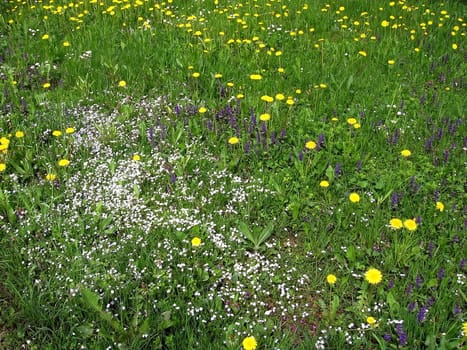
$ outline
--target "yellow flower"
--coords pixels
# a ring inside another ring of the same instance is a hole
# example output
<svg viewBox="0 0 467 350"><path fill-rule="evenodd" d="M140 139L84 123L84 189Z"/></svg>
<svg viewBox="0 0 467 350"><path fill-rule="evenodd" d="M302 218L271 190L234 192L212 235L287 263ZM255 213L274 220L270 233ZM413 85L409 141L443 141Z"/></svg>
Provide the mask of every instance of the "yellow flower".
<svg viewBox="0 0 467 350"><path fill-rule="evenodd" d="M452 49L455 50L459 49L458 48L458 45L455 43L452 44Z"/></svg>
<svg viewBox="0 0 467 350"><path fill-rule="evenodd" d="M410 231L415 231L417 228L417 224L415 220L411 219L406 219L403 224L406 229Z"/></svg>
<svg viewBox="0 0 467 350"><path fill-rule="evenodd" d="M259 74L251 74L250 77L251 80L261 80L262 78L263 77Z"/></svg>
<svg viewBox="0 0 467 350"><path fill-rule="evenodd" d="M280 73L284 73L285 71L285 69L281 67L277 68L277 71Z"/></svg>
<svg viewBox="0 0 467 350"><path fill-rule="evenodd" d="M62 159L58 161L58 165L61 167L65 167L69 165L70 163L70 161L66 159Z"/></svg>
<svg viewBox="0 0 467 350"><path fill-rule="evenodd" d="M366 271L364 276L366 281L371 284L379 284L382 280L382 272L375 268L370 268Z"/></svg>
<svg viewBox="0 0 467 350"><path fill-rule="evenodd" d="M353 125L357 123L357 120L356 119L351 117L352 118L348 118L347 121L348 124Z"/></svg>
<svg viewBox="0 0 467 350"><path fill-rule="evenodd" d="M62 132L59 130L54 130L52 133L53 136L58 137L62 135Z"/></svg>
<svg viewBox="0 0 467 350"><path fill-rule="evenodd" d="M388 27L390 23L388 22L390 21L384 20L381 22L381 26L384 27Z"/></svg>
<svg viewBox="0 0 467 350"><path fill-rule="evenodd" d="M15 137L18 138L23 138L24 136L24 132L22 131L16 131L15 133Z"/></svg>
<svg viewBox="0 0 467 350"><path fill-rule="evenodd" d="M388 65L394 65L395 64L395 60L390 59L389 61L388 59Z"/></svg>
<svg viewBox="0 0 467 350"><path fill-rule="evenodd" d="M141 155L135 154L132 156L132 160L135 161L140 161L141 157L139 156Z"/></svg>
<svg viewBox="0 0 467 350"><path fill-rule="evenodd" d="M462 325L462 332L464 337L467 337L467 322L464 322Z"/></svg>
<svg viewBox="0 0 467 350"><path fill-rule="evenodd" d="M118 86L122 88L125 88L127 85L126 81L122 80L120 82L119 80Z"/></svg>
<svg viewBox="0 0 467 350"><path fill-rule="evenodd" d="M285 97L282 93L278 93L275 95L275 99L279 101L281 101L285 99Z"/></svg>
<svg viewBox="0 0 467 350"><path fill-rule="evenodd" d="M200 77L200 73L198 72L194 72L193 74L192 72L192 77L196 78Z"/></svg>
<svg viewBox="0 0 467 350"><path fill-rule="evenodd" d="M214 76L214 78L218 79L221 78L222 78L222 74L218 73L217 72Z"/></svg>
<svg viewBox="0 0 467 350"><path fill-rule="evenodd" d="M68 41L64 41L63 44L64 47L69 47L70 46L70 42Z"/></svg>
<svg viewBox="0 0 467 350"><path fill-rule="evenodd" d="M315 149L317 145L316 144L314 141L308 141L307 143L306 141L305 148L311 150Z"/></svg>
<svg viewBox="0 0 467 350"><path fill-rule="evenodd" d="M51 84L48 82L47 82L42 85L44 89L47 89L51 87Z"/></svg>
<svg viewBox="0 0 467 350"><path fill-rule="evenodd" d="M327 88L327 84L323 83L320 83L319 86L321 89L326 89Z"/></svg>
<svg viewBox="0 0 467 350"><path fill-rule="evenodd" d="M376 319L374 317L370 316L366 318L366 320L368 324L373 325L376 323Z"/></svg>
<svg viewBox="0 0 467 350"><path fill-rule="evenodd" d="M328 185L330 185L328 181L324 180L322 180L319 185L320 185L320 187L326 188L330 186Z"/></svg>
<svg viewBox="0 0 467 350"><path fill-rule="evenodd" d="M270 103L274 101L274 98L270 96L266 95L262 95L264 96L261 96L261 100L266 102Z"/></svg>
<svg viewBox="0 0 467 350"><path fill-rule="evenodd" d="M48 173L45 177L46 180L49 181L54 181L56 178L57 177L56 174L52 173Z"/></svg>
<svg viewBox="0 0 467 350"><path fill-rule="evenodd" d="M239 143L239 138L238 138L234 136L235 137L230 137L228 141L229 144L234 145Z"/></svg>
<svg viewBox="0 0 467 350"><path fill-rule="evenodd" d="M359 123L355 123L354 125L353 123L353 128L356 129L357 129L361 128L361 124Z"/></svg>
<svg viewBox="0 0 467 350"><path fill-rule="evenodd" d="M207 112L207 108L203 107L200 107L198 111L198 112L202 114Z"/></svg>
<svg viewBox="0 0 467 350"><path fill-rule="evenodd" d="M368 54L364 51L360 51L358 52L359 54L360 55L364 57L368 56L366 55Z"/></svg>
<svg viewBox="0 0 467 350"><path fill-rule="evenodd" d="M200 238L198 237L194 237L191 241L191 243L193 247L197 247L200 246L201 242L202 242Z"/></svg>
<svg viewBox="0 0 467 350"><path fill-rule="evenodd" d="M245 97L244 94L240 93L236 95L236 98L239 99L243 99Z"/></svg>
<svg viewBox="0 0 467 350"><path fill-rule="evenodd" d="M48 40L49 39L49 35L48 34L44 34L42 37L42 40Z"/></svg>
<svg viewBox="0 0 467 350"><path fill-rule="evenodd" d="M354 192L349 195L349 199L352 203L356 203L360 201L360 195Z"/></svg>
<svg viewBox="0 0 467 350"><path fill-rule="evenodd" d="M292 105L296 102L291 98L289 98L286 100L286 104L291 106Z"/></svg>
<svg viewBox="0 0 467 350"><path fill-rule="evenodd" d="M269 121L271 117L270 114L266 113L262 114L261 114L259 118L260 118L260 120L264 122Z"/></svg>
<svg viewBox="0 0 467 350"><path fill-rule="evenodd" d="M0 172L4 172L6 169L6 164L4 163L0 163Z"/></svg>
<svg viewBox="0 0 467 350"><path fill-rule="evenodd" d="M411 151L407 149L405 149L401 151L401 155L404 157L406 157L406 158L411 156Z"/></svg>
<svg viewBox="0 0 467 350"><path fill-rule="evenodd" d="M401 219L397 218L392 218L389 223L390 227L395 230L400 229L403 227L403 223Z"/></svg>
<svg viewBox="0 0 467 350"><path fill-rule="evenodd" d="M337 277L333 274L328 274L326 278L327 282L331 285L335 284L337 280Z"/></svg>
<svg viewBox="0 0 467 350"><path fill-rule="evenodd" d="M437 201L436 204L436 209L440 211L441 212L443 212L445 207L443 203L439 201Z"/></svg>
<svg viewBox="0 0 467 350"><path fill-rule="evenodd" d="M71 127L67 127L69 128L66 128L65 133L67 134L71 134L75 132L75 129Z"/></svg>
<svg viewBox="0 0 467 350"><path fill-rule="evenodd" d="M257 346L257 342L255 338L256 337L250 336L243 339L242 344L244 350L255 350Z"/></svg>

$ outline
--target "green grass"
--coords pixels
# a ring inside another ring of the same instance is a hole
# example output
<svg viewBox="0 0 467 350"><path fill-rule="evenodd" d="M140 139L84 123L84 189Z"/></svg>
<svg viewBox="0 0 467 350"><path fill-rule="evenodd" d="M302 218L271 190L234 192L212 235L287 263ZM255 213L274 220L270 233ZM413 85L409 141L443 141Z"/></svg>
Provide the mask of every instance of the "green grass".
<svg viewBox="0 0 467 350"><path fill-rule="evenodd" d="M244 338L254 336L258 349L460 349L466 346L466 222L465 203L466 125L465 121L466 7L463 2L398 1L394 2L343 0L339 3L319 1L103 1L4 2L0 6L0 235L0 348L14 349L241 349ZM382 281L364 278L370 267L382 272ZM404 227L395 229L389 223L397 217ZM360 195L357 202L349 200L352 193ZM335 283L326 282L329 275L337 277ZM267 112L269 121L259 119Z"/></svg>

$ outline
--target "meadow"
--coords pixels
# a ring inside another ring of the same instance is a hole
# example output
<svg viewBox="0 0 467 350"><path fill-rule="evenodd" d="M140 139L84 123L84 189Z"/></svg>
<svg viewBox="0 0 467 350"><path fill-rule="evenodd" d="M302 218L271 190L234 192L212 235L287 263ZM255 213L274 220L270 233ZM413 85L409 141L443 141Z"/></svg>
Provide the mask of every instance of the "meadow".
<svg viewBox="0 0 467 350"><path fill-rule="evenodd" d="M467 345L466 239L467 221L466 169L467 7L465 1L249 0L163 0L4 0L0 5L0 344L2 349L431 349L464 349Z"/></svg>

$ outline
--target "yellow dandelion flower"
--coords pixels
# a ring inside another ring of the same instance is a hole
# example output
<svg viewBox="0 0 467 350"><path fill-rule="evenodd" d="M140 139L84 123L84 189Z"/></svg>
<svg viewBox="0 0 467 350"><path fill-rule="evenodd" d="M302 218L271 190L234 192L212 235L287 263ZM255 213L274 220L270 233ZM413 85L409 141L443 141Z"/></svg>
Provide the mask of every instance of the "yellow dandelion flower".
<svg viewBox="0 0 467 350"><path fill-rule="evenodd" d="M53 132L52 130L52 135L56 137L60 137L62 134L63 133L59 130L54 130Z"/></svg>
<svg viewBox="0 0 467 350"><path fill-rule="evenodd" d="M244 338L242 342L242 346L244 350L255 350L257 347L257 342L255 338L256 337L250 336L245 338Z"/></svg>
<svg viewBox="0 0 467 350"><path fill-rule="evenodd" d="M69 41L64 41L62 45L65 47L69 47L71 45Z"/></svg>
<svg viewBox="0 0 467 350"><path fill-rule="evenodd" d="M279 101L281 101L285 99L285 95L281 93L277 93L275 96L275 99Z"/></svg>
<svg viewBox="0 0 467 350"><path fill-rule="evenodd" d="M127 85L126 81L122 80L118 82L118 86L122 88L125 88Z"/></svg>
<svg viewBox="0 0 467 350"><path fill-rule="evenodd" d="M207 112L207 108L203 107L200 107L198 111L200 114L203 114Z"/></svg>
<svg viewBox="0 0 467 350"><path fill-rule="evenodd" d="M381 26L384 27L388 27L390 24L390 22L386 20L384 20L381 22Z"/></svg>
<svg viewBox="0 0 467 350"><path fill-rule="evenodd" d="M324 180L323 180L319 183L320 187L326 188L330 186L328 185L330 185L328 181Z"/></svg>
<svg viewBox="0 0 467 350"><path fill-rule="evenodd" d="M250 77L251 80L261 80L262 78L263 77L259 74L251 74Z"/></svg>
<svg viewBox="0 0 467 350"><path fill-rule="evenodd" d="M353 128L356 129L357 129L361 128L361 124L359 123L355 123L354 125L353 123Z"/></svg>
<svg viewBox="0 0 467 350"><path fill-rule="evenodd" d="M392 218L389 222L390 228L396 230L401 229L403 227L403 223L401 219L397 218Z"/></svg>
<svg viewBox="0 0 467 350"><path fill-rule="evenodd" d="M45 177L46 180L49 181L53 181L57 178L56 174L52 173L48 173Z"/></svg>
<svg viewBox="0 0 467 350"><path fill-rule="evenodd" d="M411 156L411 151L407 149L405 149L401 151L401 155L406 158Z"/></svg>
<svg viewBox="0 0 467 350"><path fill-rule="evenodd" d="M366 271L364 276L366 281L371 284L379 284L382 280L382 272L375 268L370 268Z"/></svg>
<svg viewBox="0 0 467 350"><path fill-rule="evenodd" d="M271 117L270 114L266 113L262 114L261 114L259 118L260 118L261 121L265 122L269 121Z"/></svg>
<svg viewBox="0 0 467 350"><path fill-rule="evenodd" d="M239 143L239 138L238 138L234 136L235 137L231 137L228 139L228 143L231 145L234 145Z"/></svg>
<svg viewBox="0 0 467 350"><path fill-rule="evenodd" d="M280 73L284 73L285 71L285 69L281 67L277 68L277 71Z"/></svg>
<svg viewBox="0 0 467 350"><path fill-rule="evenodd" d="M364 57L368 56L366 55L368 54L364 51L359 51L358 54Z"/></svg>
<svg viewBox="0 0 467 350"><path fill-rule="evenodd" d="M236 95L236 98L239 99L243 99L245 97L244 94L240 93Z"/></svg>
<svg viewBox="0 0 467 350"><path fill-rule="evenodd" d="M375 325L376 323L376 319L374 317L370 316L366 318L366 320L369 325Z"/></svg>
<svg viewBox="0 0 467 350"><path fill-rule="evenodd" d="M234 83L232 82L228 82L227 85L229 87L233 87L234 85Z"/></svg>
<svg viewBox="0 0 467 350"><path fill-rule="evenodd" d="M194 72L193 74L192 72L192 77L196 78L200 77L200 73L198 72Z"/></svg>
<svg viewBox="0 0 467 350"><path fill-rule="evenodd" d="M220 77L221 79L223 75L219 73L216 73L214 76L214 78L219 79Z"/></svg>
<svg viewBox="0 0 467 350"><path fill-rule="evenodd" d="M201 245L202 242L200 238L198 237L194 237L191 241L191 243L193 247L197 247Z"/></svg>
<svg viewBox="0 0 467 350"><path fill-rule="evenodd" d="M326 89L327 88L327 84L323 83L320 83L319 86L321 89Z"/></svg>
<svg viewBox="0 0 467 350"><path fill-rule="evenodd" d="M58 161L58 165L61 167L65 167L69 165L70 163L70 161L66 159L62 159Z"/></svg>
<svg viewBox="0 0 467 350"><path fill-rule="evenodd" d="M132 157L132 160L135 161L140 161L141 159L140 155L136 154L135 153Z"/></svg>
<svg viewBox="0 0 467 350"><path fill-rule="evenodd" d="M337 278L334 274L330 274L328 275L327 275L326 279L328 284L332 285L336 283L337 279Z"/></svg>
<svg viewBox="0 0 467 350"><path fill-rule="evenodd" d="M395 60L391 59L389 60L388 61L388 65L394 65L395 64Z"/></svg>
<svg viewBox="0 0 467 350"><path fill-rule="evenodd" d="M287 105L291 106L295 104L295 101L291 98L287 98L286 103Z"/></svg>
<svg viewBox="0 0 467 350"><path fill-rule="evenodd" d="M49 35L48 34L44 34L42 37L42 40L48 40L49 39Z"/></svg>
<svg viewBox="0 0 467 350"><path fill-rule="evenodd" d="M360 201L360 197L358 193L357 193L354 192L349 195L349 199L352 203L356 203Z"/></svg>
<svg viewBox="0 0 467 350"><path fill-rule="evenodd" d="M274 98L268 95L265 95L261 96L261 99L262 101L270 103L274 101Z"/></svg>
<svg viewBox="0 0 467 350"><path fill-rule="evenodd" d="M467 337L467 322L464 322L462 325L462 332L464 337Z"/></svg>
<svg viewBox="0 0 467 350"><path fill-rule="evenodd" d="M4 163L0 163L0 172L4 172L6 169L6 164Z"/></svg>
<svg viewBox="0 0 467 350"><path fill-rule="evenodd" d="M72 134L76 131L75 130L73 127L69 127L65 129L65 133L68 134Z"/></svg>
<svg viewBox="0 0 467 350"><path fill-rule="evenodd" d="M24 132L19 130L20 131L16 131L15 133L15 137L18 138L23 138L24 136Z"/></svg>
<svg viewBox="0 0 467 350"><path fill-rule="evenodd" d="M348 124L353 125L357 123L357 120L355 118L351 117L352 118L348 118L347 121Z"/></svg>
<svg viewBox="0 0 467 350"><path fill-rule="evenodd" d="M45 89L47 89L51 87L51 84L48 82L46 82L41 86Z"/></svg>
<svg viewBox="0 0 467 350"><path fill-rule="evenodd" d="M406 229L410 231L414 231L416 230L418 225L414 219L406 219L403 224Z"/></svg>
<svg viewBox="0 0 467 350"><path fill-rule="evenodd" d="M458 48L458 45L455 43L452 44L452 49L455 50L459 49Z"/></svg>
<svg viewBox="0 0 467 350"><path fill-rule="evenodd" d="M307 143L306 141L305 148L311 150L315 149L317 145L316 144L314 141L308 141Z"/></svg>
<svg viewBox="0 0 467 350"><path fill-rule="evenodd" d="M439 201L437 201L436 204L436 209L440 211L441 212L443 212L445 207L443 203Z"/></svg>

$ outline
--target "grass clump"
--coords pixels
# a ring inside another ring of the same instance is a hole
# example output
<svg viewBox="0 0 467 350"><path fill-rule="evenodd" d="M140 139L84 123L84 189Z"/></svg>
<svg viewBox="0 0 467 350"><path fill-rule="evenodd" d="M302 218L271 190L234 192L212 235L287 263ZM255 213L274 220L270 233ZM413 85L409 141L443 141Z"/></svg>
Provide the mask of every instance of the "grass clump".
<svg viewBox="0 0 467 350"><path fill-rule="evenodd" d="M399 348L456 349L466 346L465 273L465 75L465 5L460 2L429 3L422 1L374 2L347 0L332 4L321 1L279 1L166 1L3 3L0 7L0 106L0 218L2 254L0 261L0 347L34 349L52 348L249 349Z"/></svg>

